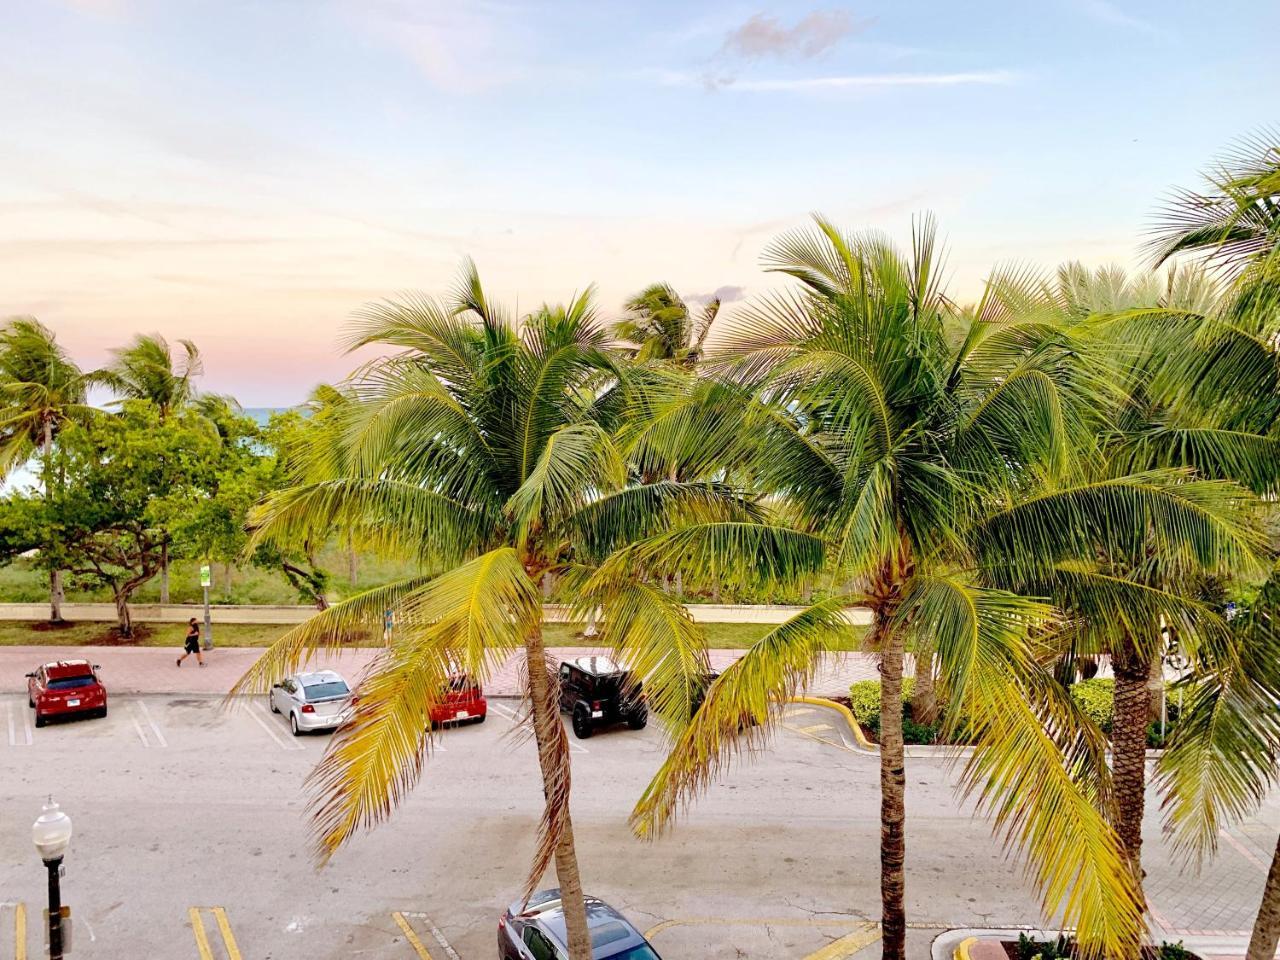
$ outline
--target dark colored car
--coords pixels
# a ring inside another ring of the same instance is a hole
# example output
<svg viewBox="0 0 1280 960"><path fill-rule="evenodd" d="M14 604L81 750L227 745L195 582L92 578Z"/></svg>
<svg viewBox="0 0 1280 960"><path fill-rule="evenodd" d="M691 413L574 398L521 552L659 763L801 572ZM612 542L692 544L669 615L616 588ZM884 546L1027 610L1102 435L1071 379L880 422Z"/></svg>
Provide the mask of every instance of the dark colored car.
<svg viewBox="0 0 1280 960"><path fill-rule="evenodd" d="M702 705L709 689L721 674L713 671L701 675L701 684L693 694L691 706L691 717L696 714ZM739 721L738 727L739 731L745 730L749 727L756 726L757 722L749 712L744 711Z"/></svg>
<svg viewBox="0 0 1280 960"><path fill-rule="evenodd" d="M625 721L632 730L646 727L648 714L641 681L608 658L592 656L562 662L559 671L561 712L570 714L575 735L581 739L589 738L597 727Z"/></svg>
<svg viewBox="0 0 1280 960"><path fill-rule="evenodd" d="M431 708L430 720L433 727L447 724L468 722L483 723L487 715L487 704L481 685L466 673L455 673L449 677L449 685L440 702Z"/></svg>
<svg viewBox="0 0 1280 960"><path fill-rule="evenodd" d="M96 674L97 666L86 660L67 660L47 663L27 675L29 704L35 711L35 727L43 727L50 717L72 715L106 717L108 709L106 691Z"/></svg>
<svg viewBox="0 0 1280 960"><path fill-rule="evenodd" d="M499 921L498 932L498 960L565 960L568 955L566 926L558 888L536 893L526 905L518 901L512 903ZM593 897L585 897L589 935L592 943L592 960L661 960L659 955L642 935L619 913L607 904Z"/></svg>

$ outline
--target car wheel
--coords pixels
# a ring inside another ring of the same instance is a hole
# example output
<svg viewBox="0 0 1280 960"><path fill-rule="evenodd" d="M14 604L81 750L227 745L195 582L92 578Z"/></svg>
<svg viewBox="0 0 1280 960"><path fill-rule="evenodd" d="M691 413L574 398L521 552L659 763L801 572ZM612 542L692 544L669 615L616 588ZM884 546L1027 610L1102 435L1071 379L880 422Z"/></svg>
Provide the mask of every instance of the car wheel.
<svg viewBox="0 0 1280 960"><path fill-rule="evenodd" d="M586 739L592 736L593 730L591 717L585 708L579 707L574 710L572 717L572 726L575 736L580 739Z"/></svg>
<svg viewBox="0 0 1280 960"><path fill-rule="evenodd" d="M269 696L269 703L270 711L275 714L279 714L280 711L273 696Z"/></svg>
<svg viewBox="0 0 1280 960"><path fill-rule="evenodd" d="M45 726L47 722L45 716L40 713L37 708L35 716L34 723L35 727L39 728Z"/></svg>
<svg viewBox="0 0 1280 960"><path fill-rule="evenodd" d="M29 693L28 704L28 708L34 708L35 704L34 700Z"/></svg>
<svg viewBox="0 0 1280 960"><path fill-rule="evenodd" d="M105 705L97 711L98 718L106 718L108 714L108 707Z"/></svg>
<svg viewBox="0 0 1280 960"><path fill-rule="evenodd" d="M299 727L296 713L290 713L289 719L291 732L293 736L297 737L301 736L303 731Z"/></svg>
<svg viewBox="0 0 1280 960"><path fill-rule="evenodd" d="M487 712L479 715L475 720L475 724L483 724L487 716Z"/></svg>
<svg viewBox="0 0 1280 960"><path fill-rule="evenodd" d="M627 719L627 724L630 729L635 730L645 729L647 722L647 710L642 710L632 713Z"/></svg>

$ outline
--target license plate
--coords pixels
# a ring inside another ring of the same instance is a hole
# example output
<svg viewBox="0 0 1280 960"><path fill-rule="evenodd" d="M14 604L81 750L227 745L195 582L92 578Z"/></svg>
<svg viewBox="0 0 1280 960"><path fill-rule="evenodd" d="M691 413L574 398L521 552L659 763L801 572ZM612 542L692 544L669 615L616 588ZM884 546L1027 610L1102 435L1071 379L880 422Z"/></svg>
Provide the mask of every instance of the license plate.
<svg viewBox="0 0 1280 960"><path fill-rule="evenodd" d="M455 712L454 719L459 720L468 719L470 716L469 712L464 710L459 711Z"/></svg>
<svg viewBox="0 0 1280 960"><path fill-rule="evenodd" d="M598 711L592 711L591 714L592 718L599 718L603 717L603 711L596 710Z"/></svg>
<svg viewBox="0 0 1280 960"><path fill-rule="evenodd" d="M67 706L74 707L79 706L81 701L78 699L68 699L66 702Z"/></svg>

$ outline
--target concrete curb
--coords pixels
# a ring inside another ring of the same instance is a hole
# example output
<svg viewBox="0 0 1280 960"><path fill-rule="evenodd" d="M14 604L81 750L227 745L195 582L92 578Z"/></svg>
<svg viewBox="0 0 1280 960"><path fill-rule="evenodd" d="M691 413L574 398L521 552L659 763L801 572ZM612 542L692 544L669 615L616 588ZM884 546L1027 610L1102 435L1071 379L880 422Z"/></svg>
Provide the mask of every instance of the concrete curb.
<svg viewBox="0 0 1280 960"><path fill-rule="evenodd" d="M958 928L942 932L934 940L931 946L931 960L970 960L969 948L980 939L1016 939L1021 933L1042 941L1054 939L1063 934L1071 935L1072 931L1045 930L1028 926L1024 927L981 928ZM1236 936L1219 936L1201 935L1180 938L1185 948L1202 957L1245 957L1249 938Z"/></svg>

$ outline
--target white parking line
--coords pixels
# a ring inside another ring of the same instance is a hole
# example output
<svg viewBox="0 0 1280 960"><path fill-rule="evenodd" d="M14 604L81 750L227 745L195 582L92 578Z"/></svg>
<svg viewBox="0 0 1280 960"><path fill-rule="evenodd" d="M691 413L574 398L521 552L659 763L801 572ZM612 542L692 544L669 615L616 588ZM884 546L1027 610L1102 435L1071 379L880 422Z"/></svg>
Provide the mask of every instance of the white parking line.
<svg viewBox="0 0 1280 960"><path fill-rule="evenodd" d="M490 700L489 707L494 710L514 723L518 722L521 718L513 711ZM590 753L585 747L570 738L569 743L571 752L575 752L583 754Z"/></svg>
<svg viewBox="0 0 1280 960"><path fill-rule="evenodd" d="M151 716L145 702L141 701L134 701L135 706L140 710L142 718L148 726L153 734L156 741L160 747L167 747L167 741L160 729Z"/></svg>
<svg viewBox="0 0 1280 960"><path fill-rule="evenodd" d="M26 709L22 710L22 721L20 734L14 715L14 703L6 700L6 708L9 746L32 746L32 731Z"/></svg>
<svg viewBox="0 0 1280 960"><path fill-rule="evenodd" d="M261 727L274 742L283 750L304 750L303 746L292 739L288 740L281 737L276 730L272 729L272 722L275 715L271 714L265 705L255 703L248 706L247 711L250 718Z"/></svg>
<svg viewBox="0 0 1280 960"><path fill-rule="evenodd" d="M426 926L444 951L446 956L452 960L462 960L440 931L426 914L418 912L406 912L402 915L419 920Z"/></svg>

